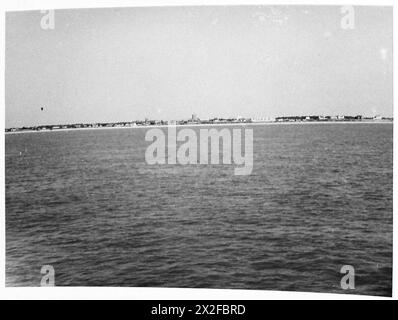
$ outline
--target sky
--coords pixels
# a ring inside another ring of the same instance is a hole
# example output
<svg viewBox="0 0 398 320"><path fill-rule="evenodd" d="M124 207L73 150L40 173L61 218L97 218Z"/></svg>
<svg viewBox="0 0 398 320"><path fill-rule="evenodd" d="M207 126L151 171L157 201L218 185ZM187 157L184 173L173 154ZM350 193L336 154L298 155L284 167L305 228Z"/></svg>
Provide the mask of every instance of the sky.
<svg viewBox="0 0 398 320"><path fill-rule="evenodd" d="M246 117L257 118L293 115L393 115L392 7L354 7L355 20L352 29L342 28L341 22L347 13L342 13L340 6L228 6L203 7L166 7L56 10L54 14L54 29L42 29L42 19L47 14L40 11L8 12L6 16L6 88L5 95L6 127L57 124L128 121L148 119L188 119L194 114L203 119L218 117Z"/></svg>

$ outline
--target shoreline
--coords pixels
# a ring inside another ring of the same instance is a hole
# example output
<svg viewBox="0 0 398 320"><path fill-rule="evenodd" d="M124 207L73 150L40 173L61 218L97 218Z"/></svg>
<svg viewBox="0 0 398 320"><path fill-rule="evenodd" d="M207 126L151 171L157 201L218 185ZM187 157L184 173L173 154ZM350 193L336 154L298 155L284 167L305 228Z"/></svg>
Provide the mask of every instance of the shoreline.
<svg viewBox="0 0 398 320"><path fill-rule="evenodd" d="M64 132L75 131L98 130L126 129L145 129L156 128L179 127L206 127L229 126L249 126L272 125L305 125L328 124L393 124L395 121L385 120L372 120L368 121L308 121L276 122L233 123L200 124L188 124L166 125L155 125L141 126L119 127L103 127L71 128L62 129L46 130L29 130L9 132L5 132L6 135L11 134L36 133Z"/></svg>

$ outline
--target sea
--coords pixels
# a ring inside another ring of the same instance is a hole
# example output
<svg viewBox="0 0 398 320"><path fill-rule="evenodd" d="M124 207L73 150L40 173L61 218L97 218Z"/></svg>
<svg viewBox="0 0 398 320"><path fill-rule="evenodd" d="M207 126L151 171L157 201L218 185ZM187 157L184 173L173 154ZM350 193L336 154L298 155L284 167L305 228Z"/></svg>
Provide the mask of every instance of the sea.
<svg viewBox="0 0 398 320"><path fill-rule="evenodd" d="M235 164L203 165L148 165L145 160L145 152L150 142L145 140L146 128L78 130L5 134L6 246L6 286L40 286L42 277L41 267L48 264L55 269L55 286L78 286L148 287L240 289L317 292L392 296L393 172L393 123L326 123L322 124L281 124L236 126L253 130L253 169L250 175L234 176ZM343 290L341 268L348 265L355 269L355 289ZM216 125L216 129L233 127ZM200 127L190 127L197 132Z"/></svg>

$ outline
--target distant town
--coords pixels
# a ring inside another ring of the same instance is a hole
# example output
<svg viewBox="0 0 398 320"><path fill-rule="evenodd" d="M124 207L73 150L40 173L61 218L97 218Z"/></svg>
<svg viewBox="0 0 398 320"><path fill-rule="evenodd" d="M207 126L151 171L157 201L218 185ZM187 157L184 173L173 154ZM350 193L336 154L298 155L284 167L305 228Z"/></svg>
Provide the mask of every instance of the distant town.
<svg viewBox="0 0 398 320"><path fill-rule="evenodd" d="M186 120L174 120L170 121L160 120L151 120L147 119L143 120L120 122L98 123L83 123L73 124L51 125L43 125L27 127L20 127L6 128L5 132L43 131L62 130L68 129L101 128L123 127L152 126L179 125L213 125L222 124L269 123L302 122L369 122L373 121L392 122L394 118L383 117L379 115L372 117L365 117L361 115L351 116L340 115L334 116L285 116L279 117L257 118L259 119L241 117L231 118L214 118L206 120L198 118L194 113L191 118Z"/></svg>

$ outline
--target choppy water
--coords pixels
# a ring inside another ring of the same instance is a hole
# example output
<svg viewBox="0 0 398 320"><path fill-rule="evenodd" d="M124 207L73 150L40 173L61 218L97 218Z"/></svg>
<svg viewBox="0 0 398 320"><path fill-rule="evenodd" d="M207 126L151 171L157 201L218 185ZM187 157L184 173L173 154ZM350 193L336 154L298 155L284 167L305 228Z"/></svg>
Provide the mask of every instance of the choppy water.
<svg viewBox="0 0 398 320"><path fill-rule="evenodd" d="M227 288L334 292L347 293L340 288L340 268L344 265L354 265L356 272L356 289L351 293L379 295L391 295L392 279L392 152L393 145L392 124L317 124L313 125L276 125L250 126L254 131L254 168L251 176L235 176L231 165L193 166L170 165L160 166L147 166L143 155L149 143L144 140L146 128L13 134L5 136L6 193L6 286L39 286L41 277L41 265L53 265L56 273L55 280L57 286L139 286Z"/></svg>

